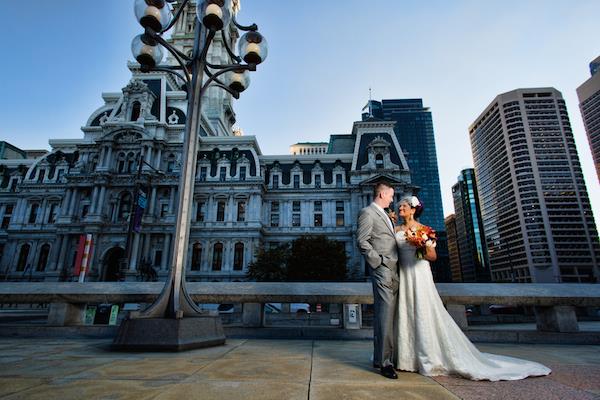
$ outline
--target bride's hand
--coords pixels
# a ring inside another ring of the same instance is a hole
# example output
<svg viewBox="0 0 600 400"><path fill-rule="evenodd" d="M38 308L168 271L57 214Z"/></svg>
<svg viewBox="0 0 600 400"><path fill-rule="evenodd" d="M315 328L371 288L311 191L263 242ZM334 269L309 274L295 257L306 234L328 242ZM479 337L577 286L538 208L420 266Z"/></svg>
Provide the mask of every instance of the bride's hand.
<svg viewBox="0 0 600 400"><path fill-rule="evenodd" d="M437 245L436 241L434 241L430 239L425 242L425 247L435 248Z"/></svg>

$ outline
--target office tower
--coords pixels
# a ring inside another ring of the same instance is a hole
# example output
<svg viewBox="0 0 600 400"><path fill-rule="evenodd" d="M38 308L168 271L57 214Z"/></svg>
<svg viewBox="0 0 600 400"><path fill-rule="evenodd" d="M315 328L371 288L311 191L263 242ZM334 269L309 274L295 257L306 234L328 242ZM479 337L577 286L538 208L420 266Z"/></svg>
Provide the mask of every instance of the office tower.
<svg viewBox="0 0 600 400"><path fill-rule="evenodd" d="M421 223L428 225L439 231L444 231L444 222L434 132L431 112L428 107L423 107L423 99L391 99L393 100L369 101L370 111L362 115L364 121L371 117L396 122L394 130L399 143L405 153L411 176L412 183L421 188L418 195L425 207L425 211L421 219Z"/></svg>
<svg viewBox="0 0 600 400"><path fill-rule="evenodd" d="M458 246L457 238L456 219L455 214L451 214L445 218L445 226L447 234L449 260L450 268L452 275L452 282L462 282L462 278L460 262L460 256Z"/></svg>
<svg viewBox="0 0 600 400"><path fill-rule="evenodd" d="M490 277L489 262L485 245L485 240L483 232L483 223L479 203L474 169L466 169L460 172L457 183L452 188L454 204L457 241L462 281L465 282L490 282Z"/></svg>
<svg viewBox="0 0 600 400"><path fill-rule="evenodd" d="M396 122L394 131L398 141L405 155L409 167L412 184L420 187L418 195L425 208L424 212L420 219L421 223L433 227L438 233L438 259L434 264L434 278L439 282L451 281L451 274L448 262L448 251L443 212L433 125L431 112L428 107L423 107L423 99L388 99L380 101L369 100L365 108L366 112L362 114L362 120L377 119Z"/></svg>
<svg viewBox="0 0 600 400"><path fill-rule="evenodd" d="M598 180L600 181L600 56L590 63L590 72L592 76L579 87L577 88L577 92L579 100L579 104L595 166Z"/></svg>
<svg viewBox="0 0 600 400"><path fill-rule="evenodd" d="M483 224L493 281L542 282L595 282L598 278L598 260L600 256L598 236L571 129L566 106L560 92L553 88L531 88L514 90L497 96L484 110L469 128Z"/></svg>

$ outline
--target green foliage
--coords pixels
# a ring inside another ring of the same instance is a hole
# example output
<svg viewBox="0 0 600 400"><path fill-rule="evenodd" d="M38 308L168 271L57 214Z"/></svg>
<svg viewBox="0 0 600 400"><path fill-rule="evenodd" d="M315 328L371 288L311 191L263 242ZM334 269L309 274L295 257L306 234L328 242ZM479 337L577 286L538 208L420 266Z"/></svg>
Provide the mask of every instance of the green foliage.
<svg viewBox="0 0 600 400"><path fill-rule="evenodd" d="M287 263L290 253L290 247L288 243L283 245L269 249L260 248L257 254L256 261L249 264L247 276L250 280L271 282L278 281L285 281L287 274Z"/></svg>
<svg viewBox="0 0 600 400"><path fill-rule="evenodd" d="M291 247L288 243L270 250L260 249L255 262L249 265L248 278L257 281L344 281L346 277L347 254L343 243L335 240L330 240L325 236L320 235L316 236L304 236L291 242Z"/></svg>

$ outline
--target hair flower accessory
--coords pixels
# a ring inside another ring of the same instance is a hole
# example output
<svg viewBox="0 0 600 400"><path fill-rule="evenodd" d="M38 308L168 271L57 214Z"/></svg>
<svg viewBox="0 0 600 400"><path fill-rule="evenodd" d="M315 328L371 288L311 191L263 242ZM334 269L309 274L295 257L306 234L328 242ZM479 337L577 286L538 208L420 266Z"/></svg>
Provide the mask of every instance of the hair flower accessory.
<svg viewBox="0 0 600 400"><path fill-rule="evenodd" d="M421 203L417 197L415 196L411 196L409 199L411 207L414 208L415 208L421 205Z"/></svg>

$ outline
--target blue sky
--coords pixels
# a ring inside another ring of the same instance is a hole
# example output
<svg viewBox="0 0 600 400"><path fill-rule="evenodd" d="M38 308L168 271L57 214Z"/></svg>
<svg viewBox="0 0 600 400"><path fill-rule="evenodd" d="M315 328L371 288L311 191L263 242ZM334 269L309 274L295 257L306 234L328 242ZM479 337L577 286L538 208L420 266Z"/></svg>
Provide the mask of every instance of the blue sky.
<svg viewBox="0 0 600 400"><path fill-rule="evenodd" d="M589 77L588 63L600 54L597 19L600 14L600 2L596 0L554 1L549 0L461 1L306 0L302 1L242 0L242 9L237 19L242 23L256 22L269 42L269 58L252 76L251 86L235 104L238 123L246 135L257 135L263 154L286 154L289 145L299 141L325 141L332 134L349 134L353 122L358 120L371 87L374 99L420 97L432 111L435 131L445 216L453 211L450 189L461 169L473 166L467 128L497 94L522 87L555 87L562 92L566 101L595 216L600 214L600 191L579 111L575 89ZM2 91L0 98L0 138L23 148L48 148L48 139L82 137L80 128L96 108L102 105L101 92L119 91L131 78L125 64L132 58L130 48L131 39L141 31L133 15L133 0L105 0L101 2L70 0L31 0L25 7L14 1L3 3L4 34L0 36Z"/></svg>

